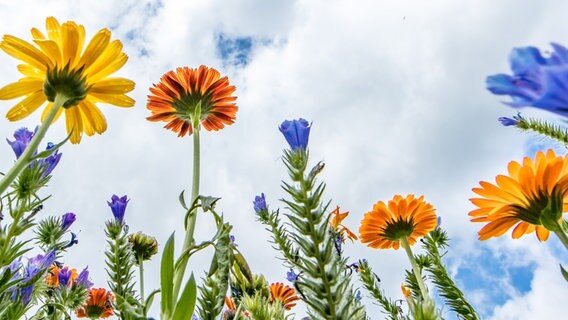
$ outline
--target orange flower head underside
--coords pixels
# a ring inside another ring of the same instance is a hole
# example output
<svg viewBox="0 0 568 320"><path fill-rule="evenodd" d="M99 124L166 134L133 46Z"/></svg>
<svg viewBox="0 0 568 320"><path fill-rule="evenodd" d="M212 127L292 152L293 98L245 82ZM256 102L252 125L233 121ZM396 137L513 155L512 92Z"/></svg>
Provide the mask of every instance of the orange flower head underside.
<svg viewBox="0 0 568 320"><path fill-rule="evenodd" d="M338 205L330 214L329 223L333 231L340 236L343 242L345 242L345 239L356 240L358 239L356 235L348 228L341 223L349 214L349 212L345 212L341 213Z"/></svg>
<svg viewBox="0 0 568 320"><path fill-rule="evenodd" d="M270 284L269 288L270 292L270 301L273 302L278 300L282 303L283 307L287 310L291 310L296 304L299 298L296 294L294 289L289 286L282 283L277 282Z"/></svg>
<svg viewBox="0 0 568 320"><path fill-rule="evenodd" d="M84 305L76 310L76 314L78 318L89 318L93 319L102 318L107 318L113 315L113 307L114 297L111 291L107 291L103 288L94 288L90 289L88 298Z"/></svg>
<svg viewBox="0 0 568 320"><path fill-rule="evenodd" d="M437 225L437 219L434 207L430 204L424 201L424 197L415 198L414 195L409 195L404 198L400 195L395 195L393 199L386 204L382 201L378 201L373 207L371 211L366 213L361 223L359 233L361 242L372 248L380 249L399 248L401 244L401 240L404 236L408 241L409 245L413 245L420 237L424 236L434 229Z"/></svg>
<svg viewBox="0 0 568 320"><path fill-rule="evenodd" d="M193 134L192 119L198 104L201 103L200 123L206 130L213 131L221 130L227 125L234 123L238 108L235 103L237 97L232 94L236 91L234 86L230 85L228 77L221 77L217 70L202 65L198 68L180 67L167 73L162 76L159 83L150 88L150 95L148 95L147 107L151 113L147 120L155 122L162 121L167 122L165 128L176 132L179 137Z"/></svg>
<svg viewBox="0 0 568 320"><path fill-rule="evenodd" d="M550 231L542 225L543 212L549 209L552 204L557 203L561 220L561 212L568 211L568 155L564 157L558 156L550 149L545 153L538 151L534 160L528 157L524 158L522 163L511 161L508 165L508 175L497 175L495 184L483 181L480 182L480 187L471 189L481 197L469 199L477 208L469 213L472 222L481 222L488 223L479 230L479 240L486 240L492 237L498 237L506 233L509 229L513 228L512 238L517 239L526 234L536 232L536 237L541 241L547 241Z"/></svg>

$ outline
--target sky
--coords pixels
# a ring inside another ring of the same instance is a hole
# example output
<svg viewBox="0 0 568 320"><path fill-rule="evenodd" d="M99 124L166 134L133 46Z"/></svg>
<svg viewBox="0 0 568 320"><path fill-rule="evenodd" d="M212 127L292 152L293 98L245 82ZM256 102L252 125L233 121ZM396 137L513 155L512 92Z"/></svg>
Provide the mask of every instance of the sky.
<svg viewBox="0 0 568 320"><path fill-rule="evenodd" d="M110 28L113 39L120 39L130 60L116 75L136 80L136 88L131 94L137 104L131 109L101 106L109 125L104 135L84 138L80 145L64 145L62 160L56 169L47 192L52 195L42 212L44 216L75 212L79 218L72 228L78 234L80 243L65 255L65 263L81 268L88 265L96 286L106 286L103 256L105 247L104 222L112 217L106 202L114 194L130 197L126 219L132 232L141 230L156 237L162 246L173 231L181 245L183 210L177 200L180 192L191 188L192 139L180 137L145 119L150 113L145 107L148 90L164 73L179 66L197 67L202 64L217 68L237 87L237 122L219 132L203 132L201 194L222 197L216 207L233 224L236 241L255 273L263 273L270 282L285 282L285 270L268 241L269 235L255 218L251 203L255 195L265 192L271 209L282 205L277 200L285 196L279 185L287 175L280 156L286 144L277 127L284 120L302 117L313 123L309 143L312 164L322 159L326 165L322 177L327 184L326 198L350 213L345 225L356 231L363 216L378 200L388 201L395 194L422 195L435 206L451 239L451 250L444 256L449 270L484 319L553 319L568 312L568 288L559 273L559 263L568 264L564 250L554 237L542 244L532 235L514 241L509 235L483 242L476 240L481 225L471 223L466 214L474 208L468 200L480 180L493 181L496 174L505 173L507 163L548 147L565 150L543 138L499 125L497 117L515 115L517 111L500 103L507 98L494 96L485 90L485 78L490 74L510 72L507 59L512 48L533 45L548 51L550 41L568 45L567 2L559 0L446 1L328 0L294 1L234 0L159 1L139 0L110 1L0 0L0 33L14 35L29 41L31 27L43 28L47 15L62 21L73 20L85 26L89 38L100 28ZM380 278L382 287L392 298L401 299L400 285L408 263L403 251L376 251L357 244L347 244L345 253L353 260L366 258ZM0 54L0 87L18 79L17 61L6 54ZM0 136L9 137L21 126L35 127L39 120L39 112L17 123L2 121ZM197 239L204 240L214 232L214 222L207 215L198 218ZM146 265L146 288L158 288L159 258ZM201 278L212 255L207 251L191 261L190 269ZM66 136L62 119L50 128L46 139L57 142ZM8 169L14 158L7 143L0 150L0 172ZM548 113L522 108L523 115L559 121ZM379 309L364 296L371 319L383 319ZM8 110L16 101L0 101L0 110Z"/></svg>

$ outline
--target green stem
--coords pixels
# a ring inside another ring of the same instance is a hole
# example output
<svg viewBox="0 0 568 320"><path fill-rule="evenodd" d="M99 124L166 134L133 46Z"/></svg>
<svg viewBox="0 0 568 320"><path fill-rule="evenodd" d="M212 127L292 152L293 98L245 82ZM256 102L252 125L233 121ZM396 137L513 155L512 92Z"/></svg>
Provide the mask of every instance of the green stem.
<svg viewBox="0 0 568 320"><path fill-rule="evenodd" d="M200 129L198 121L198 125L194 125L193 140L193 174L191 200L191 209L199 194L200 168L200 134L199 136ZM186 230L185 237L182 249L182 253L186 251L193 245L194 241L193 237L195 229L197 214L196 209L194 209L189 212L186 224L187 225ZM187 257L184 262L180 264L179 269L176 270L174 276L174 284L172 297L176 302L187 264Z"/></svg>
<svg viewBox="0 0 568 320"><path fill-rule="evenodd" d="M405 250L408 257L412 266L413 271L420 289L422 296L422 300L425 301L429 299L428 293L424 282L419 268L417 263L411 250L410 246L408 242L407 237L402 237L400 240L402 245Z"/></svg>
<svg viewBox="0 0 568 320"><path fill-rule="evenodd" d="M241 312L243 304L242 302L241 302L236 310L235 316L233 320L238 320L240 317Z"/></svg>
<svg viewBox="0 0 568 320"><path fill-rule="evenodd" d="M65 95L57 94L51 109L50 109L44 122L42 123L27 147L25 149L14 165L5 175L0 182L0 195L2 195L10 185L14 181L29 162L36 151L40 143L54 119L59 109L68 99Z"/></svg>
<svg viewBox="0 0 568 320"><path fill-rule="evenodd" d="M143 306L144 304L144 275L143 260L142 256L139 256L138 258L139 270L139 276L140 296L140 301Z"/></svg>
<svg viewBox="0 0 568 320"><path fill-rule="evenodd" d="M566 248L568 249L568 237L561 227L559 226L558 230L554 231L554 232Z"/></svg>

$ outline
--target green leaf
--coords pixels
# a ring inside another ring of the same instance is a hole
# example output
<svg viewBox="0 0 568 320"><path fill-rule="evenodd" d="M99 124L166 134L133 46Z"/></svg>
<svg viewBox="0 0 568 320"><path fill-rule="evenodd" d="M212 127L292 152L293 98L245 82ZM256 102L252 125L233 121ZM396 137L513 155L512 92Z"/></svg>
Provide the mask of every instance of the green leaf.
<svg viewBox="0 0 568 320"><path fill-rule="evenodd" d="M62 146L70 139L72 132L68 134L68 135L65 139L52 147L51 149L40 152L30 158L30 163L35 160L46 158L50 156Z"/></svg>
<svg viewBox="0 0 568 320"><path fill-rule="evenodd" d="M153 302L155 295L161 291L159 290L155 290L151 292L146 299L146 301L144 307L144 314L147 314Z"/></svg>
<svg viewBox="0 0 568 320"><path fill-rule="evenodd" d="M185 210L188 210L185 200L184 194L185 190L184 190L180 193L179 197L179 201L182 206Z"/></svg>
<svg viewBox="0 0 568 320"><path fill-rule="evenodd" d="M561 272L565 280L568 281L568 272L564 269L562 265L560 265Z"/></svg>
<svg viewBox="0 0 568 320"><path fill-rule="evenodd" d="M165 245L162 256L160 275L161 285L161 309L162 315L170 315L172 310L173 300L173 278L174 274L173 270L174 266L174 233L171 234Z"/></svg>
<svg viewBox="0 0 568 320"><path fill-rule="evenodd" d="M204 212L208 212L209 210L214 209L216 202L222 198L207 196L200 196L202 207L202 208Z"/></svg>
<svg viewBox="0 0 568 320"><path fill-rule="evenodd" d="M184 289L180 298L176 305L173 320L184 320L191 319L194 311L197 295L197 289L195 280L193 274L192 274Z"/></svg>

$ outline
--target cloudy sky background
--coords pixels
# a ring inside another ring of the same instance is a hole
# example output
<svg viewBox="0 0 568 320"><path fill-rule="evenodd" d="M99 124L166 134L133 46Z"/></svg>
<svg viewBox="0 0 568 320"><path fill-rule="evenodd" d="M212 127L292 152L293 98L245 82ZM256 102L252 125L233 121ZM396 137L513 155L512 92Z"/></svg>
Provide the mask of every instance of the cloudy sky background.
<svg viewBox="0 0 568 320"><path fill-rule="evenodd" d="M452 240L452 250L446 255L450 270L485 319L552 319L568 312L568 288L557 270L560 262L568 263L564 249L555 238L541 245L533 235L514 241L508 236L481 243L477 239L478 226L469 222L471 188L505 171L507 163L548 145L547 140L498 125L497 118L516 114L484 89L484 78L490 74L509 71L507 60L511 47L533 45L547 49L550 41L568 44L567 1L471 1L340 1L336 0L290 1L243 0L235 1L157 1L143 0L107 1L0 0L0 32L30 40L30 27L44 29L45 17L52 15L61 21L73 20L85 25L89 39L100 28L108 27L123 42L130 61L116 74L136 80L137 86L132 95L138 103L131 109L102 106L109 125L106 133L63 148L63 159L54 174L49 191L53 195L42 214L58 215L71 211L79 215L73 230L79 233L80 244L68 253L65 263L81 268L87 264L97 286L105 286L103 255L105 246L104 221L112 217L106 201L114 194L130 196L126 219L132 231L142 230L156 236L162 245L173 230L177 230L177 244L181 245L183 212L177 200L180 190L190 189L192 145L189 138L180 139L157 123L147 122L145 105L148 89L164 73L176 67L206 65L218 68L237 88L239 110L236 123L219 132L202 134L202 194L223 197L217 206L233 224L236 241L256 273L264 273L270 282L285 281L285 271L268 242L269 235L255 219L251 203L255 195L264 192L273 209L284 195L278 183L287 176L279 157L286 144L276 127L282 120L303 117L314 122L309 144L313 163L322 159L326 164L327 199L351 212L346 224L356 231L363 216L377 200L388 200L396 193L424 195L436 207ZM400 287L407 261L403 251L375 251L358 244L346 246L346 254L354 259L367 258L382 280L382 286L391 297L401 298ZM17 80L16 61L4 53L0 55L0 86ZM9 137L20 126L34 127L39 122L39 112L21 122L0 124L0 136ZM158 288L159 258L147 265L147 289ZM213 222L205 215L198 220L197 237L203 240L214 232ZM206 253L192 261L192 270L201 277L211 257ZM0 148L0 168L7 169L14 159L8 144ZM49 130L47 139L57 141L66 137L62 120ZM373 319L382 319L378 308L364 298ZM525 109L524 116L551 117L546 113ZM16 101L4 101L1 108L7 111Z"/></svg>

